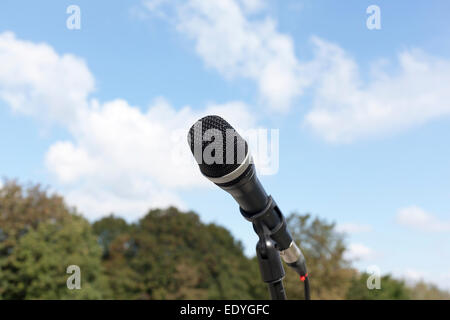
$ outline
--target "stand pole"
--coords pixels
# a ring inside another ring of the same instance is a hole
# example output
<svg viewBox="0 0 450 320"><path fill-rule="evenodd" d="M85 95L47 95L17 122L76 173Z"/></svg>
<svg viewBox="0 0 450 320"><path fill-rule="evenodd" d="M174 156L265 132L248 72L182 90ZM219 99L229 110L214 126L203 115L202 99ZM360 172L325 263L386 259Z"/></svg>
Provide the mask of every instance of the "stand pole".
<svg viewBox="0 0 450 320"><path fill-rule="evenodd" d="M282 280L276 282L268 284L270 295L272 300L287 300Z"/></svg>

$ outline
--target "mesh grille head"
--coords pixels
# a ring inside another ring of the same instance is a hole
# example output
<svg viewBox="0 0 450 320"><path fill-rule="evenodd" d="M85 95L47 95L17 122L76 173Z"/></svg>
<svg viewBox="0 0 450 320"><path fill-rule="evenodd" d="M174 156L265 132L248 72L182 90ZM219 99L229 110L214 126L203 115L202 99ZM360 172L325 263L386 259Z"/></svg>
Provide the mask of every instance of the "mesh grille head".
<svg viewBox="0 0 450 320"><path fill-rule="evenodd" d="M210 115L198 120L190 129L188 135L188 143L201 171L205 176L215 178L224 176L232 172L236 169L243 163L248 152L248 147L246 142L227 121L218 116Z"/></svg>

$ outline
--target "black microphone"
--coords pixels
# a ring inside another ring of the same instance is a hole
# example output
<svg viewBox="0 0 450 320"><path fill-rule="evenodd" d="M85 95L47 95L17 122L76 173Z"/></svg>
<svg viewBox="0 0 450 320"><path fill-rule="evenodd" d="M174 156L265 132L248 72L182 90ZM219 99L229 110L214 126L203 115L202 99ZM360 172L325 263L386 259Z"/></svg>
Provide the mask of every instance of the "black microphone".
<svg viewBox="0 0 450 320"><path fill-rule="evenodd" d="M307 277L307 271L304 256L293 240L287 228L285 219L274 200L266 192L257 177L255 167L247 143L228 122L216 115L209 115L198 120L190 129L188 135L188 143L202 174L218 186L229 193L236 200L239 205L241 213L246 219L254 223L262 224L269 231L270 237L274 242L282 258L290 267L294 268L301 277L302 281Z"/></svg>

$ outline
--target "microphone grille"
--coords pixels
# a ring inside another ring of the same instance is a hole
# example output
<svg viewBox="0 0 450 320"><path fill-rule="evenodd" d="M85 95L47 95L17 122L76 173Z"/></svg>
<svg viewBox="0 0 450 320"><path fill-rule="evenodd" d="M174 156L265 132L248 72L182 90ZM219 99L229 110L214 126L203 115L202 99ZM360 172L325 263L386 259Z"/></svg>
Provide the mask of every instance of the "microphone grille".
<svg viewBox="0 0 450 320"><path fill-rule="evenodd" d="M234 171L243 163L248 152L248 147L247 143L225 119L215 115L208 115L197 121L190 129L188 135L188 143L201 171L205 176L215 178L224 176Z"/></svg>

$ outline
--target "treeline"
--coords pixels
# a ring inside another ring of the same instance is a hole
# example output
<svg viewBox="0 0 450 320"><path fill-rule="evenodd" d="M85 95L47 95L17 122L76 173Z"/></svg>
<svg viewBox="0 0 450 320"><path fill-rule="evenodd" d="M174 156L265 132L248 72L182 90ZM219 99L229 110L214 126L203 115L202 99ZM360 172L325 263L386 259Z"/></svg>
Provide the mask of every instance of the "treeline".
<svg viewBox="0 0 450 320"><path fill-rule="evenodd" d="M67 206L62 197L48 193L38 185L25 188L13 181L6 181L0 191L0 299L268 299L267 289L260 279L257 261L244 255L242 244L233 237L228 230L218 225L202 223L195 212L181 212L175 208L152 210L136 223L130 224L120 218L111 215L91 224L74 209ZM313 299L413 299L417 298L448 299L450 295L422 282L413 289L387 275L382 277L382 290L368 290L366 284L368 275L359 273L351 267L351 261L344 260L345 244L344 235L336 232L333 224L309 215L291 214L287 221L296 241L300 243L308 262ZM285 284L289 299L303 299L303 288L296 274L285 268L287 272ZM66 272L68 265L78 265L81 271L81 290L68 290L66 282L69 276Z"/></svg>

